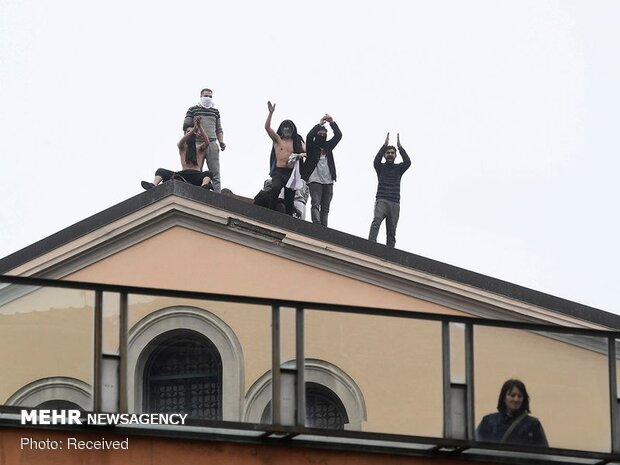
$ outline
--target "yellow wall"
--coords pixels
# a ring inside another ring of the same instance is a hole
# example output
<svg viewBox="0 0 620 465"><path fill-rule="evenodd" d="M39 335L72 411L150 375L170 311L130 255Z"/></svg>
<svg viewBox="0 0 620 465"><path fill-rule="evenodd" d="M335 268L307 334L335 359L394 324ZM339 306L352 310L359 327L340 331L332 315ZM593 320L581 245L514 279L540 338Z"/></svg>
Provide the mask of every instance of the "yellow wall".
<svg viewBox="0 0 620 465"><path fill-rule="evenodd" d="M457 312L392 291L384 289L283 258L180 227L175 227L66 277L71 280L153 287L253 296L378 307L456 314Z"/></svg>
<svg viewBox="0 0 620 465"><path fill-rule="evenodd" d="M458 315L457 311L389 290L179 227L175 227L72 274L66 279L141 286L391 308ZM369 417L362 427L366 431L434 436L442 435L441 346L441 325L437 323L395 318L308 311L306 315L306 357L324 360L337 366L349 375L363 391ZM476 421L494 410L499 389L504 380L511 377L521 378L531 391L533 413L541 419L552 446L591 450L607 450L609 443L609 417L606 396L606 358L602 354L531 333L493 329L478 329L475 340L476 380ZM1 384L0 399L5 399L20 386L46 376L73 376L90 383L92 377L88 333L92 301L69 301L63 310L50 310L49 300L37 300L41 291L0 310L0 351L13 354L21 366L14 370L4 365L2 372L12 374ZM245 391L271 367L271 313L266 307L175 299L135 296L130 298L130 327L155 310L177 305L187 305L207 310L220 317L233 331L241 344L245 366ZM118 346L117 304L111 296L106 301L105 348L114 352ZM283 361L294 357L292 312L283 318ZM454 381L462 377L462 350L453 350ZM15 305L33 309L32 313L15 313ZM462 343L457 327L453 334L455 344ZM71 331L78 331L80 337L73 337Z"/></svg>
<svg viewBox="0 0 620 465"><path fill-rule="evenodd" d="M94 292L86 291L48 288L37 290L0 307L0 370L2 377L0 384L0 402L3 402L20 388L33 381L47 377L63 376L76 378L92 385L93 373L93 322ZM13 286L12 289L32 290L34 288Z"/></svg>

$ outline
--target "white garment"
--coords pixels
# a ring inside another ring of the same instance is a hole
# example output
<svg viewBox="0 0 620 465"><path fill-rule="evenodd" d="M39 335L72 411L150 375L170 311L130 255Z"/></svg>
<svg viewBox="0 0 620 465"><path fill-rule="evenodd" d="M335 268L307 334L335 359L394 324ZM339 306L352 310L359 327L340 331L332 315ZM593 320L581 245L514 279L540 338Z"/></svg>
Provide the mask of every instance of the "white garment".
<svg viewBox="0 0 620 465"><path fill-rule="evenodd" d="M304 184L302 177L301 179L300 169L299 156L296 154L292 154L289 158L289 162L291 162L291 158L294 156L295 163L293 168L293 172L292 172L286 185L287 188L294 190L302 189Z"/></svg>

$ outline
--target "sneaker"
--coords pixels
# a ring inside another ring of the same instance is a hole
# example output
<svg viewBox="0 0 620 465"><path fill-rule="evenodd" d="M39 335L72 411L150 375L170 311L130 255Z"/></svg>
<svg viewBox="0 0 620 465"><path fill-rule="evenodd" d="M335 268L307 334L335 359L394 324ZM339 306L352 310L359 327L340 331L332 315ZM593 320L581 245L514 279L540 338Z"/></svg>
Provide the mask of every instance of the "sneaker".
<svg viewBox="0 0 620 465"><path fill-rule="evenodd" d="M148 190L155 187L154 183L149 182L145 181L141 181L141 187L142 185L143 189Z"/></svg>

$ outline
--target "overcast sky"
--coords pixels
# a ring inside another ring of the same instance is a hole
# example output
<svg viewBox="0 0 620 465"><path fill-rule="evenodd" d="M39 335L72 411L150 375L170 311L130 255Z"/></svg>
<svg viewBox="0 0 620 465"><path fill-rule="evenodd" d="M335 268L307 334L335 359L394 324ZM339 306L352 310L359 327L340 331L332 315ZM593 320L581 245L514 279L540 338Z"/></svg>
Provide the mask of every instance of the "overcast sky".
<svg viewBox="0 0 620 465"><path fill-rule="evenodd" d="M333 115L345 136L334 152L338 171L329 226L362 237L368 237L377 179L371 163L387 132L399 134L414 164L403 178L397 248L613 312L620 312L618 268L620 261L618 202L620 195L620 1L415 1L407 0L310 2L272 1L169 2L0 0L0 258L141 192L140 180L151 180L156 167L178 168L177 143L186 109L197 102L201 87L211 87L221 114L227 148L221 157L223 187L253 198L267 176L270 141L263 127L269 99L277 104L273 126L290 117L304 136L326 111Z"/></svg>

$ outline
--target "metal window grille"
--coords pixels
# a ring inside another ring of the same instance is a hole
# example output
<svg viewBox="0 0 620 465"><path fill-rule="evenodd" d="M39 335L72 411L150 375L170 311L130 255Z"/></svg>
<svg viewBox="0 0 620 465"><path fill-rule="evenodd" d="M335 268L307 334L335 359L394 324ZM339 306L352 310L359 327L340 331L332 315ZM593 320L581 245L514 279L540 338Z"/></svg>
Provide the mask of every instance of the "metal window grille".
<svg viewBox="0 0 620 465"><path fill-rule="evenodd" d="M205 337L186 332L180 333L176 332L163 340L158 340L157 346L150 355L145 368L145 394L144 403L145 411L152 413L186 413L190 418L199 419L222 420L222 363L220 354L214 344Z"/></svg>
<svg viewBox="0 0 620 465"><path fill-rule="evenodd" d="M341 401L335 393L329 389L317 383L306 383L306 411L305 426L315 428L343 430L345 425L349 422L345 407ZM272 424L271 400L269 401L263 412L261 419L261 423L266 424Z"/></svg>

